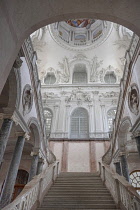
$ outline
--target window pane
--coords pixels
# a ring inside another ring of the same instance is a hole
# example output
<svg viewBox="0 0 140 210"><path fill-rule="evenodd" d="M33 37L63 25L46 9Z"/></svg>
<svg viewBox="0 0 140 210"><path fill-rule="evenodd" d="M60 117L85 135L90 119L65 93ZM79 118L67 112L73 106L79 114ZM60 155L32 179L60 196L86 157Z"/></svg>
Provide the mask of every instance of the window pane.
<svg viewBox="0 0 140 210"><path fill-rule="evenodd" d="M112 73L107 73L104 78L104 81L109 84L117 83L116 82L116 77L114 73L115 72L110 72Z"/></svg>
<svg viewBox="0 0 140 210"><path fill-rule="evenodd" d="M76 109L73 113L71 117L71 138L88 138L89 134L88 116L88 115L87 111L83 108L79 108L77 109Z"/></svg>
<svg viewBox="0 0 140 210"><path fill-rule="evenodd" d="M49 85L50 84L54 84L56 81L56 79L54 74L47 74L46 78L44 79L44 83Z"/></svg>

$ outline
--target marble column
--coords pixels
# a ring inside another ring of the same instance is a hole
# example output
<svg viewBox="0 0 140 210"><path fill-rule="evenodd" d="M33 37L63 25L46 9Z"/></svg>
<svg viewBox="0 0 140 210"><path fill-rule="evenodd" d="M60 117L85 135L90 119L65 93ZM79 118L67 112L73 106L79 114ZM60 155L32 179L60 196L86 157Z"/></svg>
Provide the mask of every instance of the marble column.
<svg viewBox="0 0 140 210"><path fill-rule="evenodd" d="M23 136L19 136L17 140L13 155L8 172L5 182L1 197L0 205L0 209L9 204L11 201L12 196L17 175L20 163L22 153L24 145L25 139Z"/></svg>
<svg viewBox="0 0 140 210"><path fill-rule="evenodd" d="M125 155L121 155L121 164L122 170L122 174L126 179L129 183L129 175L127 162L126 157Z"/></svg>
<svg viewBox="0 0 140 210"><path fill-rule="evenodd" d="M44 163L42 158L39 158L38 160L37 171L37 175L41 173L42 171L43 165Z"/></svg>
<svg viewBox="0 0 140 210"><path fill-rule="evenodd" d="M39 156L38 158L38 153L36 153L32 152L31 154L32 158L30 171L29 176L28 182L32 180L32 179L37 173L38 160Z"/></svg>
<svg viewBox="0 0 140 210"><path fill-rule="evenodd" d="M115 162L117 163L113 163L115 164L116 172L117 173L121 176L122 175L120 162Z"/></svg>
<svg viewBox="0 0 140 210"><path fill-rule="evenodd" d="M2 126L0 130L0 166L1 164L2 163L4 154L8 140L8 139L10 135L11 129L12 128L13 120L11 119L4 119L2 125Z"/></svg>
<svg viewBox="0 0 140 210"><path fill-rule="evenodd" d="M137 146L138 152L140 157L140 136L136 136L138 137L135 137Z"/></svg>

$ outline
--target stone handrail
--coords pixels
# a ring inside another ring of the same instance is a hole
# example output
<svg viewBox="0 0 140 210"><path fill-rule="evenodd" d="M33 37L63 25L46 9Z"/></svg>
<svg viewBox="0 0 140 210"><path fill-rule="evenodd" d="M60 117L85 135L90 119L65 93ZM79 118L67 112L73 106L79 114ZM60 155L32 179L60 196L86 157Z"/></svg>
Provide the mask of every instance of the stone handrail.
<svg viewBox="0 0 140 210"><path fill-rule="evenodd" d="M123 210L139 210L140 208L140 197L136 191L134 187L127 182L124 177L121 176L116 173L112 172L109 167L101 162L99 162L99 168L100 176L102 180L105 184L106 186L109 190L118 208L120 208Z"/></svg>
<svg viewBox="0 0 140 210"><path fill-rule="evenodd" d="M134 34L131 41L129 48L126 52L125 57L125 61L123 77L120 84L120 94L119 96L117 110L115 119L113 125L113 130L111 140L112 138L111 145L111 146L106 154L102 157L103 162L109 165L111 163L113 154L114 152L116 142L116 138L118 133L119 127L121 120L122 112L124 108L124 104L127 92L126 90L127 90L131 76L133 68L134 62L135 64L135 59L137 55L139 52L140 45L140 41L139 37L135 34Z"/></svg>
<svg viewBox="0 0 140 210"><path fill-rule="evenodd" d="M48 167L40 174L34 177L33 180L28 183L24 188L17 198L11 203L7 206L2 209L4 210L27 210L36 209L42 201L43 198L46 193L50 187L57 177L59 173L59 168L58 170L59 164L60 163L56 161L56 162L52 164Z"/></svg>

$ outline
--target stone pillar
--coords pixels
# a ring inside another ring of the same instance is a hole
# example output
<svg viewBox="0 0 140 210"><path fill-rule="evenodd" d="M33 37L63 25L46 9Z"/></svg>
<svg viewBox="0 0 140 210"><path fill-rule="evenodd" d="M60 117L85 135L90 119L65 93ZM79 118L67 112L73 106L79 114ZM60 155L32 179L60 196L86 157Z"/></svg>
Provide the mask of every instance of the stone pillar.
<svg viewBox="0 0 140 210"><path fill-rule="evenodd" d="M117 173L121 176L122 175L120 162L115 162L117 163L113 163L115 164L116 172Z"/></svg>
<svg viewBox="0 0 140 210"><path fill-rule="evenodd" d="M69 117L69 113L70 105L66 105L66 109L65 120L65 133L67 133L67 139L68 137L68 125Z"/></svg>
<svg viewBox="0 0 140 210"><path fill-rule="evenodd" d="M108 128L107 117L106 116L105 105L103 104L101 104L102 115L103 127L103 132L107 132Z"/></svg>
<svg viewBox="0 0 140 210"><path fill-rule="evenodd" d="M20 162L23 149L25 140L24 136L19 136L17 140L13 155L8 172L5 182L3 190L1 197L0 205L0 209L9 204L11 201L12 196L17 175L19 167Z"/></svg>
<svg viewBox="0 0 140 210"><path fill-rule="evenodd" d="M62 154L62 158L61 171L63 172L67 172L68 166L68 141L64 141L63 144Z"/></svg>
<svg viewBox="0 0 140 210"><path fill-rule="evenodd" d="M28 182L32 180L32 179L37 173L38 160L39 156L38 158L38 152L36 153L37 152L32 152L31 154L32 158L30 171L29 175Z"/></svg>
<svg viewBox="0 0 140 210"><path fill-rule="evenodd" d="M94 141L90 141L90 172L95 172L93 173L97 172L96 156L96 142Z"/></svg>
<svg viewBox="0 0 140 210"><path fill-rule="evenodd" d="M93 138L94 127L95 125L94 124L93 113L94 115L93 110L93 105L88 105L89 107L89 114L90 112L89 119L89 125L90 127L89 128L90 138Z"/></svg>
<svg viewBox="0 0 140 210"><path fill-rule="evenodd" d="M8 139L10 135L11 129L12 128L13 120L11 119L4 119L2 125L2 126L0 130L0 166L1 164L2 163L4 154L8 140Z"/></svg>
<svg viewBox="0 0 140 210"><path fill-rule="evenodd" d="M42 158L39 158L38 160L37 171L37 175L41 173L42 171L43 165L44 163Z"/></svg>
<svg viewBox="0 0 140 210"><path fill-rule="evenodd" d="M121 155L121 164L122 170L122 174L126 179L129 183L129 175L127 162L126 157L125 155Z"/></svg>
<svg viewBox="0 0 140 210"><path fill-rule="evenodd" d="M59 106L57 105L54 106L54 111L55 115L54 113L53 126L53 133L56 133L57 129L58 121L59 110ZM53 137L55 137L54 135Z"/></svg>

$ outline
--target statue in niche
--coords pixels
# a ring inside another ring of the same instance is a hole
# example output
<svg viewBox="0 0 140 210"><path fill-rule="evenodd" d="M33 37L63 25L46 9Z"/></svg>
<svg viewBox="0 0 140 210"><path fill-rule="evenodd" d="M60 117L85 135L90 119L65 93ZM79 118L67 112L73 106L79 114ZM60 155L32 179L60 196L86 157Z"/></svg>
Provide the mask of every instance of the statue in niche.
<svg viewBox="0 0 140 210"><path fill-rule="evenodd" d="M103 60L98 61L98 59L96 55L92 60L92 63L90 75L90 81L93 82L97 82L98 80L98 75L99 73L98 68L103 64Z"/></svg>
<svg viewBox="0 0 140 210"><path fill-rule="evenodd" d="M22 101L23 105L23 115L24 115L28 114L31 110L33 101L33 98L31 89L30 85L26 85L24 88Z"/></svg>
<svg viewBox="0 0 140 210"><path fill-rule="evenodd" d="M69 68L68 58L66 57L64 57L63 62L64 63L59 62L58 64L59 66L62 70L62 72L59 70L58 69L56 73L57 73L58 82L62 82L67 83L69 82L70 75Z"/></svg>
<svg viewBox="0 0 140 210"><path fill-rule="evenodd" d="M135 84L131 86L128 96L128 101L129 107L132 113L134 113L136 116L139 112L139 92L138 88Z"/></svg>

